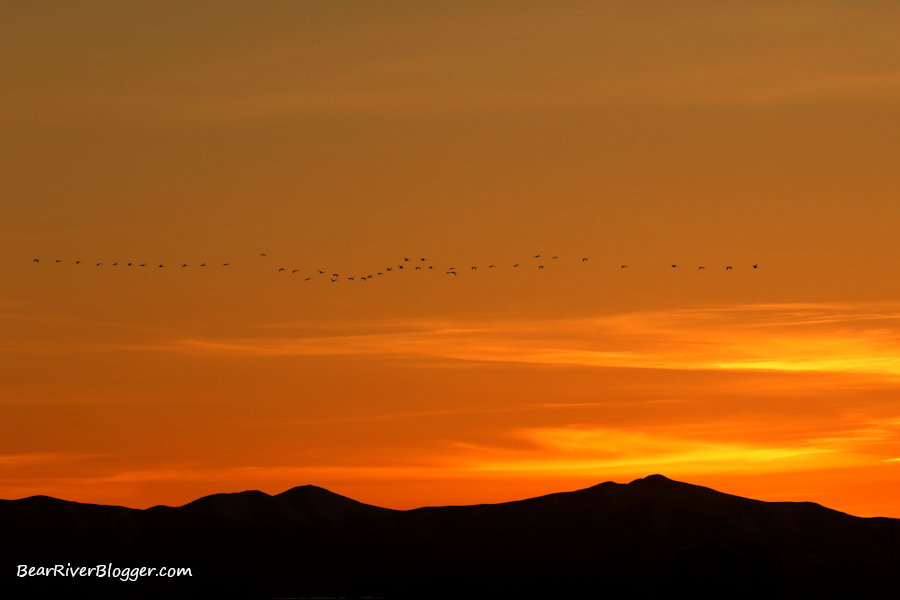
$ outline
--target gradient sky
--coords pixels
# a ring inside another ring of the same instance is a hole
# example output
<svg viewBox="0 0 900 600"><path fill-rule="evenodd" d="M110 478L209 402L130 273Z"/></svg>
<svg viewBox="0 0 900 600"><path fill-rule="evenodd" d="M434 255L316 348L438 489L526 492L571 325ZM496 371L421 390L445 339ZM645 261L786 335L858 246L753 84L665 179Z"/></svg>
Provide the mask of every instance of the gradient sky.
<svg viewBox="0 0 900 600"><path fill-rule="evenodd" d="M183 504L205 494L257 489L274 494L305 483L390 508L505 501L657 474L763 500L814 501L858 516L900 516L900 159L900 6L895 2L454 1L447 2L5 1L0 15L0 498L45 494L70 500L140 507Z"/></svg>

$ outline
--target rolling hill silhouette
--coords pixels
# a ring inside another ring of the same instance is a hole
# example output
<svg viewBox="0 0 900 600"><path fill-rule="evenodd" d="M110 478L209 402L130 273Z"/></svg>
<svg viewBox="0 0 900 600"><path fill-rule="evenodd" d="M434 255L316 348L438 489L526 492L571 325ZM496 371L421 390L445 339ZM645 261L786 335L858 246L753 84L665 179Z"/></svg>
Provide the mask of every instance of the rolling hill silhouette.
<svg viewBox="0 0 900 600"><path fill-rule="evenodd" d="M625 484L608 482L582 490L493 505L431 507L400 511L366 505L315 486L300 486L274 496L257 491L206 496L179 508L159 506L144 510L81 504L41 496L0 502L0 531L3 537L2 588L13 590L17 598L88 592L94 597L227 597L256 598L326 596L381 597L387 599L492 598L664 598L686 594L695 598L897 598L896 519L855 517L811 503L771 503L738 497L654 475ZM16 565L48 566L69 563L76 567L112 563L114 567L157 566L191 567L192 577L171 578L147 577L129 583L110 578L16 577Z"/></svg>

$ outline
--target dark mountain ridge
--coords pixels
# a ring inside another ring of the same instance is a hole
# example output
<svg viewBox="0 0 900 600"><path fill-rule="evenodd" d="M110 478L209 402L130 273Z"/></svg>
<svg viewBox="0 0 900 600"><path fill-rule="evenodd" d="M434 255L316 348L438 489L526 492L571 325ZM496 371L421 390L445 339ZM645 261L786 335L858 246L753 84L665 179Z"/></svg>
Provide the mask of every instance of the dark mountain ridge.
<svg viewBox="0 0 900 600"><path fill-rule="evenodd" d="M0 502L0 532L3 536L3 582L29 596L86 591L94 595L141 597L230 597L379 596L385 598L521 598L596 597L663 598L682 591L694 597L767 598L893 598L896 591L898 530L895 519L855 517L811 503L772 503L738 497L654 475L625 484L603 483L590 488L500 504L436 507L399 511L367 505L314 486L297 487L275 496L256 491L207 496L180 507L157 506L144 510L74 503L42 496ZM131 583L108 578L16 577L17 565L67 565L112 564L117 567L162 566L191 567L193 576L176 578L145 577Z"/></svg>

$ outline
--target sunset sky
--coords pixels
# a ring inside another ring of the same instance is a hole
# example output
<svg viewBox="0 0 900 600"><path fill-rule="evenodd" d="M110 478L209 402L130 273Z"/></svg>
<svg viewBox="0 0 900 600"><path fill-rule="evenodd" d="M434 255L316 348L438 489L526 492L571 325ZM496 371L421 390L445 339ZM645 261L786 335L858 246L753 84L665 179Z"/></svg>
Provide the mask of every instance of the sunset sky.
<svg viewBox="0 0 900 600"><path fill-rule="evenodd" d="M0 13L0 499L44 494L69 500L136 507L183 504L203 495L257 489L273 494L307 483L389 509L508 501L655 474L768 501L812 501L858 516L900 516L900 10L898 2L542 1L4 1Z"/></svg>

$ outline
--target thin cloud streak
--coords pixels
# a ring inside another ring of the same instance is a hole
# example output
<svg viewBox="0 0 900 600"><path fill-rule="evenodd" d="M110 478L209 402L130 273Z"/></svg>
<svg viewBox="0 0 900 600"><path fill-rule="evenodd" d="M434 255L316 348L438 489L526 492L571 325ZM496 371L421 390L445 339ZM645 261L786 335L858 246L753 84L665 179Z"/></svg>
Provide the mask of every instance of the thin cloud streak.
<svg viewBox="0 0 900 600"><path fill-rule="evenodd" d="M478 362L512 362L537 364L694 370L730 370L859 373L894 379L900 375L900 303L873 304L798 304L752 305L660 311L550 320L509 320L466 324L424 323L405 324L403 332L356 335L209 340L189 339L155 348L192 354L227 354L241 356L295 355L300 356L355 355L420 356Z"/></svg>

